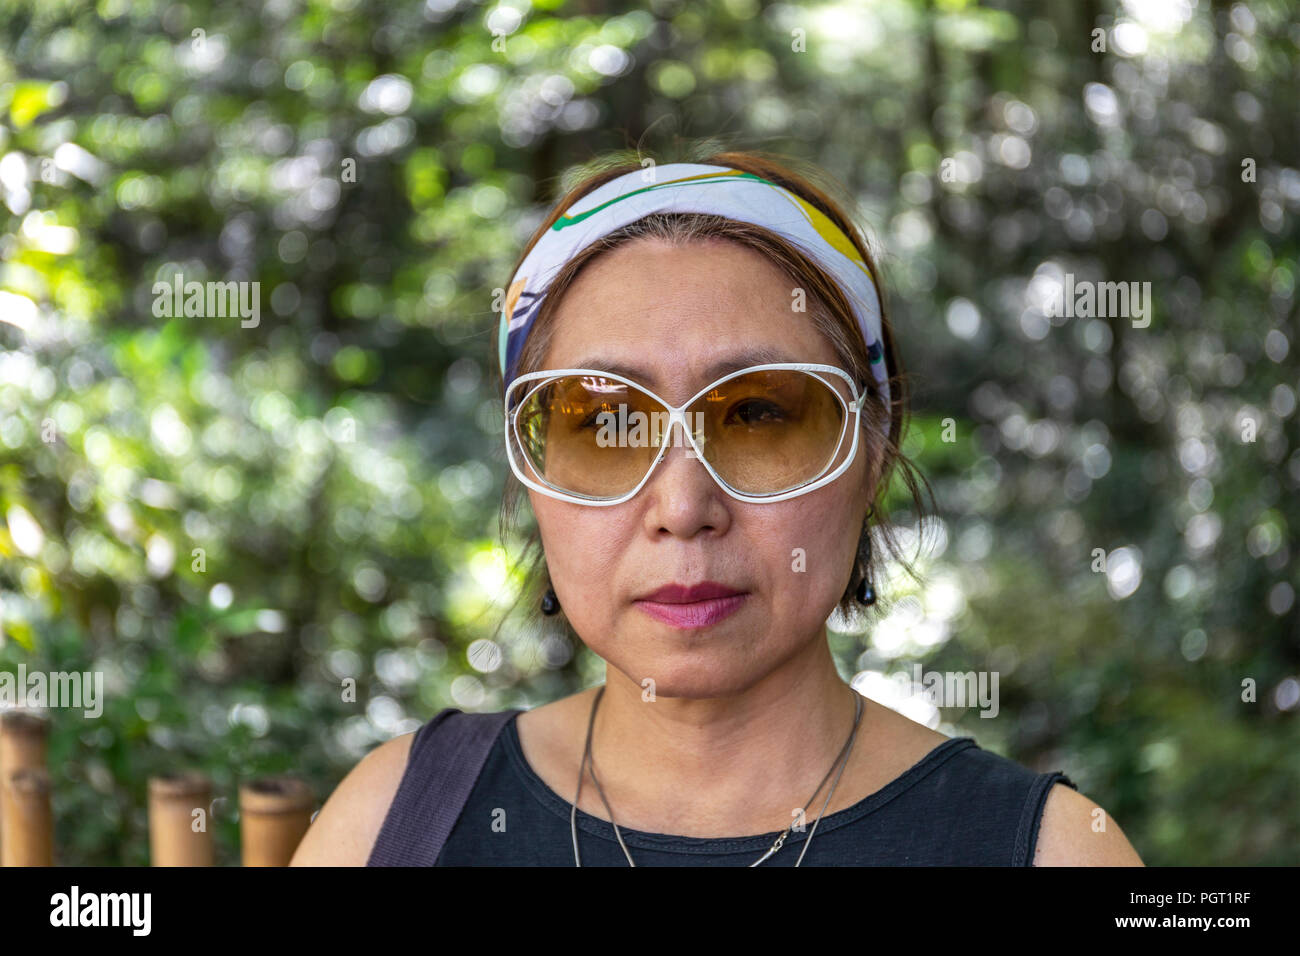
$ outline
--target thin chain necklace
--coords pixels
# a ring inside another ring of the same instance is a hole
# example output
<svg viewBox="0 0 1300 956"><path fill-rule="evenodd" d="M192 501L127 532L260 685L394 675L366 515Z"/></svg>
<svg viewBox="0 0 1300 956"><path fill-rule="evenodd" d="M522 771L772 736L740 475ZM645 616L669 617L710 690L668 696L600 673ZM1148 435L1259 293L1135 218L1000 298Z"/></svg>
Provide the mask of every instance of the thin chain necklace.
<svg viewBox="0 0 1300 956"><path fill-rule="evenodd" d="M585 770L590 767L592 778L606 810L618 841L630 866L635 866L614 817L612 809L596 776L591 755L592 735L596 713L605 688L603 684L595 696L590 714L583 760L580 768L578 785L571 811L571 829L576 866L581 867L577 836L576 816ZM851 753L861 719L863 707L861 695L855 691L855 717L853 726L841 751L807 804L813 803L837 764L839 769L815 822L806 840L795 867L800 865L822 816L831 799ZM792 821L762 856L748 866L754 867L762 863L781 848L794 825Z"/></svg>

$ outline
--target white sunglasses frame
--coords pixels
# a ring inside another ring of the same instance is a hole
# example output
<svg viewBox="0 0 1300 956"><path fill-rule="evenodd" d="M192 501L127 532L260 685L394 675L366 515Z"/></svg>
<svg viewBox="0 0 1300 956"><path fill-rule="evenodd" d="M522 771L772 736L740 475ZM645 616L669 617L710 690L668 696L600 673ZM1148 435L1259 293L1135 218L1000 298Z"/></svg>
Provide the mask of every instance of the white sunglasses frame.
<svg viewBox="0 0 1300 956"><path fill-rule="evenodd" d="M504 397L505 418L504 437L507 455L512 472L524 485L549 497L571 503L601 507L622 504L634 498L650 479L673 444L673 426L678 423L694 456L705 468L714 481L726 494L742 502L765 504L791 499L820 488L839 477L856 458L865 394L859 395L857 385L848 373L834 366L804 363L772 363L752 366L732 372L709 384L680 406L672 406L644 385L614 373L590 369L562 369L542 370L522 375L512 381ZM736 377L765 370L793 370L809 372L829 388L846 412L835 450L826 467L840 454L849 420L849 412L853 413L853 442L846 459L835 469L793 489L773 495L757 496L743 494L730 487L717 473L700 451L685 418L685 410L714 388ZM528 477L515 459L512 448L511 431L522 449L524 445L518 433L518 413L531 395L548 382L543 381L524 395L511 411L511 395L521 383L559 378L568 375L597 376L630 385L650 396L669 412L670 418L660 451L639 483L631 491L614 498L592 498L573 494ZM817 374L819 372L837 375L846 382L853 396L852 402L846 402L838 389Z"/></svg>

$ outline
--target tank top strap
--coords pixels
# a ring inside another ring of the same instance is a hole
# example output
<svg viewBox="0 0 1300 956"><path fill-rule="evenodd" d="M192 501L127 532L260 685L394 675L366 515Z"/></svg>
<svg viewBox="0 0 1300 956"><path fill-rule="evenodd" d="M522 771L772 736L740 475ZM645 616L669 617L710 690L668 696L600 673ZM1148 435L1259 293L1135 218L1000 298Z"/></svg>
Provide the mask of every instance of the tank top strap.
<svg viewBox="0 0 1300 956"><path fill-rule="evenodd" d="M513 709L490 713L465 713L456 708L445 708L422 726L412 740L404 772L367 862L367 866L433 866L473 789L489 753L507 720L522 711Z"/></svg>
<svg viewBox="0 0 1300 956"><path fill-rule="evenodd" d="M1022 764L980 747L973 737L966 736L949 739L881 793L886 793L897 784L908 783L906 789L877 810L877 823L882 829L878 846L883 861L896 860L908 864L1032 866L1043 810L1052 787L1058 782L1077 790L1075 783L1062 771L1037 772Z"/></svg>
<svg viewBox="0 0 1300 956"><path fill-rule="evenodd" d="M1036 848L1043 812L1048 797L1053 787L1058 783L1064 784L1077 792L1078 788L1074 781L1063 772L1058 770L1036 774L1026 796L1016 840L1012 862L1012 866L1033 866L1033 855Z"/></svg>

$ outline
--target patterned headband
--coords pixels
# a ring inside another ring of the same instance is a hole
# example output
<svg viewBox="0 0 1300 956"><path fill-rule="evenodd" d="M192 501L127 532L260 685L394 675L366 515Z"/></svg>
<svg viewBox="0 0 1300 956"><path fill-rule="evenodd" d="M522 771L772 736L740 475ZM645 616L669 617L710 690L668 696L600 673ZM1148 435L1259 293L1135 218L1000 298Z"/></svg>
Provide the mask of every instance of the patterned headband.
<svg viewBox="0 0 1300 956"><path fill-rule="evenodd" d="M515 376L521 351L552 280L567 261L601 237L655 212L715 214L767 228L795 245L837 281L850 302L867 347L871 370L886 404L889 400L888 375L882 346L880 301L870 270L846 235L822 212L787 189L748 172L705 164L671 164L625 173L575 202L543 235L525 257L508 288L499 328L499 361L507 389Z"/></svg>

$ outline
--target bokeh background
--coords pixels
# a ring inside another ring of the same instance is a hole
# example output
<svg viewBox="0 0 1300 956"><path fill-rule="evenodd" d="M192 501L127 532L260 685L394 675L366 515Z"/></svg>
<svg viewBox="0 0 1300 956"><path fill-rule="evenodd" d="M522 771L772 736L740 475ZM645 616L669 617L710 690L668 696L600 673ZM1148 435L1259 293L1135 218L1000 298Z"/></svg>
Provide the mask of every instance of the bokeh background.
<svg viewBox="0 0 1300 956"><path fill-rule="evenodd" d="M916 411L907 447L935 489L936 512L920 525L898 495L895 517L921 551L921 584L899 574L882 584L883 610L869 621L832 620L832 644L845 676L887 703L897 667L1000 672L999 717L891 699L904 712L1038 769L1063 769L1119 822L1148 864L1295 864L1300 853L1300 635L1297 260L1300 26L1292 3L1207 0L983 4L953 0L579 2L0 0L0 669L103 671L108 687L103 717L51 711L58 862L112 865L148 862L145 781L154 772L199 768L215 779L220 863L237 860L236 783L270 771L306 775L322 799L368 749L451 705L473 710L536 706L600 679L604 666L555 623L510 607L520 583L516 542L499 539L496 514L508 472L500 443L494 302L528 235L577 167L612 149L670 163L700 145L764 149L815 163L843 184L878 247ZM155 316L152 286L179 271L187 280L258 281L261 319ZM1118 318L1049 318L1044 304L1066 275L1152 284L1149 326Z"/></svg>

